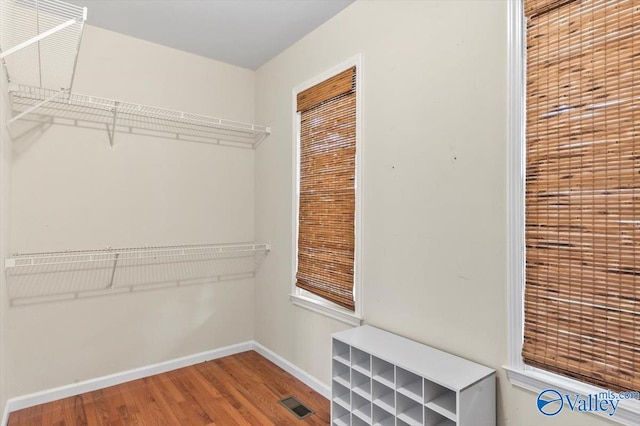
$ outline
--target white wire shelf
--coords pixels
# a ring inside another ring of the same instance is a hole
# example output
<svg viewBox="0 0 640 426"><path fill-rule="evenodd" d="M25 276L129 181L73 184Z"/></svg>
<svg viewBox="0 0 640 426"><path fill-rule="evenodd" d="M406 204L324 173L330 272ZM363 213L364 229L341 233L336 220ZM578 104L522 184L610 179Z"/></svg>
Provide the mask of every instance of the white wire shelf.
<svg viewBox="0 0 640 426"><path fill-rule="evenodd" d="M86 8L77 6L56 0L0 0L0 57L5 64L8 77L11 82L53 89L70 91L73 85L78 53L87 12Z"/></svg>
<svg viewBox="0 0 640 426"><path fill-rule="evenodd" d="M5 269L10 300L13 305L35 303L46 301L94 296L162 287L187 285L208 282L252 277L270 250L269 244L247 243L243 244L221 244L144 247L115 249L17 254L5 259Z"/></svg>
<svg viewBox="0 0 640 426"><path fill-rule="evenodd" d="M58 123L84 127L99 128L107 131L110 145L113 147L116 132L146 135L198 142L254 148L270 134L270 128L265 126L142 105L85 95L77 94L25 85L12 84L9 88L10 98L15 115L8 123L9 124L30 114L61 119Z"/></svg>

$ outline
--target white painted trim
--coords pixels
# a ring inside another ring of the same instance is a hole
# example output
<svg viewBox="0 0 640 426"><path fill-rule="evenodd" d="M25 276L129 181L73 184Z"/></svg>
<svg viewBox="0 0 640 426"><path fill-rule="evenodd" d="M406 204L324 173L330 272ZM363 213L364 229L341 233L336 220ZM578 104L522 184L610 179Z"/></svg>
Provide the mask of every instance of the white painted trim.
<svg viewBox="0 0 640 426"><path fill-rule="evenodd" d="M512 384L537 393L550 388L557 390L562 394L579 394L583 395L596 394L604 390L603 389L535 368L527 367L524 369L516 369L505 366L509 380ZM630 426L637 426L640 415L640 400L621 400L613 417L605 413L590 413L618 423Z"/></svg>
<svg viewBox="0 0 640 426"><path fill-rule="evenodd" d="M509 153L508 190L508 233L509 237L508 262L509 354L509 365L503 367L507 372L510 383L536 393L552 388L562 393L579 394L584 395L598 393L603 389L546 371L525 365L521 355L523 341L524 311L525 255L524 223L525 219L524 195L525 191L525 154L524 150L525 130L524 120L525 116L525 74L526 70L525 51L525 25L522 0L508 1L508 50L509 54L508 65L509 88L508 92L509 118L508 149ZM617 423L635 426L640 415L640 401L622 401L613 417L601 413L597 414Z"/></svg>
<svg viewBox="0 0 640 426"><path fill-rule="evenodd" d="M308 297L302 294L291 294L290 299L294 305L311 310L353 326L358 326L362 325L363 319L351 312L339 306L333 306L333 303L314 297Z"/></svg>
<svg viewBox="0 0 640 426"><path fill-rule="evenodd" d="M298 216L299 171L300 155L299 148L300 118L296 108L297 100L297 94L336 75L354 66L356 67L356 165L355 196L356 200L355 223L354 283L354 289L355 311L346 322L353 325L360 325L364 310L362 292L362 255L363 245L362 241L363 195L362 183L364 179L364 145L363 141L364 89L363 55L358 54L293 88L292 93L293 151L294 149L292 209L292 245L293 251L291 300L295 305L344 321L346 317L342 308L319 297L296 287L298 232Z"/></svg>
<svg viewBox="0 0 640 426"><path fill-rule="evenodd" d="M261 344L254 341L253 344L253 350L278 366L326 398L330 400L331 391L330 387L294 364Z"/></svg>
<svg viewBox="0 0 640 426"><path fill-rule="evenodd" d="M524 20L522 1L508 1L509 14L508 37L509 50L508 71L509 122L508 145L509 160L508 171L508 233L509 237L508 258L508 275L509 341L509 365L518 368L524 368L521 355L523 336L524 310L523 312L525 247L524 232L524 203L525 169L523 143L524 139L524 74L525 70L524 51Z"/></svg>
<svg viewBox="0 0 640 426"><path fill-rule="evenodd" d="M8 423L8 418L10 413L9 408L9 402L8 400L5 404L5 405L2 418L0 422L0 425L2 426L6 426Z"/></svg>
<svg viewBox="0 0 640 426"><path fill-rule="evenodd" d="M254 341L248 341L171 360L97 378L91 379L14 398L7 400L2 426L5 426L10 412L57 400L139 379L215 359L247 351L254 349Z"/></svg>
<svg viewBox="0 0 640 426"><path fill-rule="evenodd" d="M330 387L286 359L259 343L254 341L244 342L167 361L80 382L9 399L6 403L0 426L6 426L10 412L61 399L139 379L231 355L253 350L278 366L326 398L330 399Z"/></svg>

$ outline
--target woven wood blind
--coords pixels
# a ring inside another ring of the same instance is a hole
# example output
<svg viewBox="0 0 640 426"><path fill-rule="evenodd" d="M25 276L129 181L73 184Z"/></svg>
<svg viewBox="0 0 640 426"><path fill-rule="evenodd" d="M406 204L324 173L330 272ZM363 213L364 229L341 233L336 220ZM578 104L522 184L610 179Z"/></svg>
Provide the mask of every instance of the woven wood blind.
<svg viewBox="0 0 640 426"><path fill-rule="evenodd" d="M354 282L355 196L356 111L355 68L351 68L299 94L297 108L301 116L300 151L300 182L299 205L297 286L346 308L354 311L353 286Z"/></svg>
<svg viewBox="0 0 640 426"><path fill-rule="evenodd" d="M338 74L302 92L297 95L297 112L305 111L328 100L338 96L355 90L354 86L355 66Z"/></svg>
<svg viewBox="0 0 640 426"><path fill-rule="evenodd" d="M617 390L640 390L640 206L636 207L640 194L640 114L640 1L558 1L524 0L527 23L526 211L526 266L525 321L523 355L525 363L596 385Z"/></svg>

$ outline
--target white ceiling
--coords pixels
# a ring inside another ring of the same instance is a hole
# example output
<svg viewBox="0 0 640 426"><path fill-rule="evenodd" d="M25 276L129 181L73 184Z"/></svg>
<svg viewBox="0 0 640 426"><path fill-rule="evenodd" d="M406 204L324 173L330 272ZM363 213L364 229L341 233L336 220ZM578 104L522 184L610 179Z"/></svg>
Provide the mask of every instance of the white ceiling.
<svg viewBox="0 0 640 426"><path fill-rule="evenodd" d="M71 3L88 7L87 23L96 26L181 50L251 69L256 69L329 19L350 4L354 0L66 0Z"/></svg>

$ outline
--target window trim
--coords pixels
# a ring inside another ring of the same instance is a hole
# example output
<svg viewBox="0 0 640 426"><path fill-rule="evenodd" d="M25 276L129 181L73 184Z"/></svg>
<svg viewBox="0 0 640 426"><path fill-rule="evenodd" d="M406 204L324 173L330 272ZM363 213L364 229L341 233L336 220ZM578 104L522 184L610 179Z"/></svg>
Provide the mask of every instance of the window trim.
<svg viewBox="0 0 640 426"><path fill-rule="evenodd" d="M507 287L509 315L508 346L508 365L504 366L510 383L525 389L538 393L553 387L562 393L579 393L584 395L600 392L601 388L537 368L525 365L521 355L524 331L525 237L525 208L524 204L525 186L525 97L526 65L525 56L526 48L523 0L508 1L508 112L509 116L508 147L508 237L508 283ZM628 425L635 425L640 414L640 400L625 400L620 403L615 416L611 417L604 413L592 413L618 423Z"/></svg>
<svg viewBox="0 0 640 426"><path fill-rule="evenodd" d="M292 93L293 152L292 213L292 249L293 253L292 272L292 279L290 299L293 304L355 326L361 325L363 320L362 285L362 270L361 266L362 248L362 213L363 149L363 78L362 67L363 59L362 54L358 54L293 88ZM355 311L351 311L296 286L296 280L298 249L299 189L300 165L300 115L296 110L297 94L322 82L335 75L354 66L356 67L356 129L355 212L354 291Z"/></svg>

